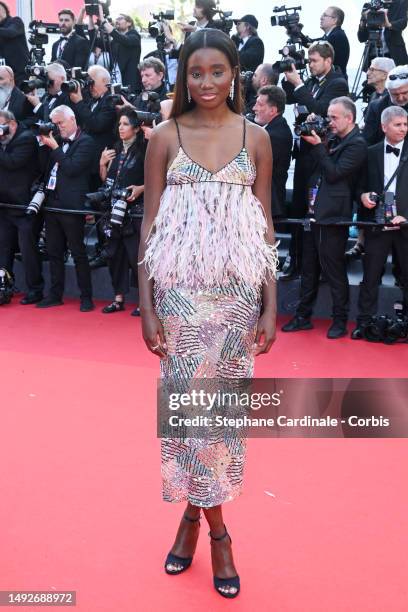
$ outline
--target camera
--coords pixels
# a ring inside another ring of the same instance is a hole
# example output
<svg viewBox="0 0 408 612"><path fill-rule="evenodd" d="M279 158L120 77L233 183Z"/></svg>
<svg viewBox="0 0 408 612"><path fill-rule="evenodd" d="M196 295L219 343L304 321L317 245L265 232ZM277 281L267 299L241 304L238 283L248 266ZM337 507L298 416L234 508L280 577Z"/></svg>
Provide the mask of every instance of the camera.
<svg viewBox="0 0 408 612"><path fill-rule="evenodd" d="M8 124L2 124L4 125L0 125L0 137L8 135L10 133L10 129Z"/></svg>
<svg viewBox="0 0 408 612"><path fill-rule="evenodd" d="M393 0L370 0L370 2L365 3L363 7L363 12L367 11L366 16L367 28L370 30L380 30L384 27L385 23L385 15L380 11L384 8L389 8L391 5Z"/></svg>
<svg viewBox="0 0 408 612"><path fill-rule="evenodd" d="M159 124L162 120L161 112L160 99L160 95L156 92L144 91L141 95L142 101L147 102L147 110L145 111L140 110L136 109L135 112L138 120L142 122L147 126L153 126L153 123Z"/></svg>
<svg viewBox="0 0 408 612"><path fill-rule="evenodd" d="M175 15L173 10L168 10L165 12L161 12L158 14L151 14L154 21L148 23L148 32L151 37L156 39L161 36L163 37L163 44L164 42L164 38L163 25L165 21L174 21Z"/></svg>
<svg viewBox="0 0 408 612"><path fill-rule="evenodd" d="M107 99L111 107L112 108L123 105L122 96L128 96L130 92L129 87L125 87L118 83L108 85L108 87L110 92Z"/></svg>
<svg viewBox="0 0 408 612"><path fill-rule="evenodd" d="M371 201L375 202L376 206L374 210L374 219L376 224L383 225L389 223L396 215L395 202L395 198L394 193L390 192L386 192L380 195L373 192L371 192L369 197Z"/></svg>
<svg viewBox="0 0 408 612"><path fill-rule="evenodd" d="M363 334L365 339L371 342L382 342L389 345L394 344L400 340L407 342L408 338L408 316L407 309L401 301L394 302L394 308L395 318L384 315L373 317L369 323L363 327Z"/></svg>
<svg viewBox="0 0 408 612"><path fill-rule="evenodd" d="M48 33L47 32L47 28L42 21L38 21L34 20L29 24L29 28L30 36L28 39L29 44L35 47L41 47L47 45L49 41Z"/></svg>
<svg viewBox="0 0 408 612"><path fill-rule="evenodd" d="M317 115L312 121L305 121L295 126L294 131L297 136L312 136L313 130L318 136L323 137L326 135L329 129L330 120L321 116Z"/></svg>
<svg viewBox="0 0 408 612"><path fill-rule="evenodd" d="M81 67L74 67L67 70L67 75L69 76L69 80L61 84L61 91L65 93L76 93L78 89L82 89L88 87L93 84L93 80L91 79L86 71L83 71Z"/></svg>
<svg viewBox="0 0 408 612"><path fill-rule="evenodd" d="M47 84L47 80L45 79L33 78L31 79L25 80L21 82L20 86L20 90L25 94L31 93L32 92L37 89L46 88Z"/></svg>
<svg viewBox="0 0 408 612"><path fill-rule="evenodd" d="M273 10L274 13L284 13L284 14L271 17L271 25L285 27L289 33L300 33L303 26L299 25L300 17L299 11L303 10L301 6L293 7L287 7L284 5L280 7L275 7Z"/></svg>
<svg viewBox="0 0 408 612"><path fill-rule="evenodd" d="M34 215L38 214L44 202L46 196L44 189L44 184L41 184L38 189L33 196L25 211L25 214L30 215Z"/></svg>
<svg viewBox="0 0 408 612"><path fill-rule="evenodd" d="M39 136L48 136L51 134L54 136L58 136L59 132L58 128L54 123L50 122L38 121L33 126L36 132Z"/></svg>
<svg viewBox="0 0 408 612"><path fill-rule="evenodd" d="M99 16L99 6L101 5L103 10L103 14L105 18L109 15L109 11L111 3L111 0L85 0L85 11L86 15L91 16Z"/></svg>
<svg viewBox="0 0 408 612"><path fill-rule="evenodd" d="M216 14L220 15L218 19L213 19L212 23L212 27L220 30L229 35L233 27L234 23L232 17L233 11L223 11L220 9L215 11L215 15Z"/></svg>
<svg viewBox="0 0 408 612"><path fill-rule="evenodd" d="M128 204L127 200L130 196L133 190L125 188L113 188L113 179L108 179L102 187L97 192L87 193L86 196L87 200L85 206L89 208L93 206L104 211L109 218L103 225L103 232L107 238L111 238L122 225L126 214Z"/></svg>
<svg viewBox="0 0 408 612"><path fill-rule="evenodd" d="M132 191L131 189L123 188L118 189L113 189L112 194L112 207L110 219L110 223L117 227L122 226L123 222L126 212L128 203L127 200L131 195Z"/></svg>
<svg viewBox="0 0 408 612"><path fill-rule="evenodd" d="M274 66L279 73L289 72L293 70L293 68L300 71L306 69L308 62L306 58L305 50L300 48L295 44L286 44L279 52L282 56L282 61L276 62Z"/></svg>
<svg viewBox="0 0 408 612"><path fill-rule="evenodd" d="M11 299L13 295L13 286L12 277L10 273L4 268L0 268L0 305L4 305L10 303Z"/></svg>

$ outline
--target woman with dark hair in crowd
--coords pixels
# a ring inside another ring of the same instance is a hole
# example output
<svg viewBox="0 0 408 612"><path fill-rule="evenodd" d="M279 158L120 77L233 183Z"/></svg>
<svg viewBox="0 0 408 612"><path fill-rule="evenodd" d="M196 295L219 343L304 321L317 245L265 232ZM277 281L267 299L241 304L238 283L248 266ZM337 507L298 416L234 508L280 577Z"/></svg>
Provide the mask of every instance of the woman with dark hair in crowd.
<svg viewBox="0 0 408 612"><path fill-rule="evenodd" d="M131 194L126 200L128 204L122 224L112 223L109 209L105 223L105 234L107 238L105 249L107 254L109 269L115 294L115 298L112 303L103 308L102 312L108 314L124 310L124 297L129 289L129 266L137 280L138 268L137 263L140 235L141 218L134 218L130 214L143 213L144 171L145 142L141 126L134 109L127 107L120 112L118 126L119 140L114 149L105 149L102 154L100 162L100 175L105 187L113 191L124 188L131 189ZM139 310L137 307L131 314L139 317ZM113 196L111 203L115 201Z"/></svg>
<svg viewBox="0 0 408 612"><path fill-rule="evenodd" d="M238 53L234 44L226 34L214 29L204 29L188 37L181 54L171 118L154 128L148 147L145 168L145 204L139 256L139 284L143 337L149 350L159 357L163 384L174 382L190 390L190 378L238 379L253 377L254 356L269 351L275 339L277 253L271 216L271 185L272 151L267 133L241 116L241 98ZM238 595L240 583L232 556L231 540L224 524L221 505L241 494L246 442L242 435L229 435L204 439L182 438L162 438L163 500L170 502L187 502L173 546L165 562L165 572L178 575L190 566L198 538L201 507L210 527L212 565L215 588L222 596L232 598Z"/></svg>

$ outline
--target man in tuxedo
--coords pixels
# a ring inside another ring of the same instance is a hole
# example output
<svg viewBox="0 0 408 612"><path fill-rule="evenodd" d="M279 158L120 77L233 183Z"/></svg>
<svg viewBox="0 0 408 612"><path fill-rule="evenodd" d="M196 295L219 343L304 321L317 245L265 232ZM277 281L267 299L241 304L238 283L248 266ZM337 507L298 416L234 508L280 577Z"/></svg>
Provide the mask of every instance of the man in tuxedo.
<svg viewBox="0 0 408 612"><path fill-rule="evenodd" d="M384 26L380 32L383 43L385 55L393 59L396 65L408 64L408 57L406 48L402 33L406 29L407 25L408 0L394 0L388 9L383 8L375 12L382 13L384 17ZM360 42L367 42L369 39L369 30L367 22L367 11L363 11L358 31L358 38Z"/></svg>
<svg viewBox="0 0 408 612"><path fill-rule="evenodd" d="M402 107L391 106L383 111L381 118L384 140L368 149L368 157L365 166L360 192L360 219L366 221L375 221L374 209L378 206L372 199L372 193L383 194L386 187L394 202L388 222L393 224L396 228L368 228L365 232L365 256L363 261L364 273L359 295L357 325L351 335L352 339L362 339L364 327L377 312L378 298L378 288L389 252L394 248L397 253L400 264L404 307L408 309L408 228L400 225L408 222L408 202L406 196L408 189L408 146L406 140L408 130L407 113ZM399 167L398 174L394 175Z"/></svg>
<svg viewBox="0 0 408 612"><path fill-rule="evenodd" d="M348 97L340 97L331 101L328 112L332 137L327 150L320 136L313 131L311 136L302 136L312 147L311 154L316 162L316 169L309 179L308 183L309 197L308 216L310 220L309 230L304 232L300 298L295 317L281 328L286 332L293 332L312 329L311 318L318 291L320 274L324 273L330 287L333 305L333 322L327 333L327 338L336 339L346 335L349 304L349 287L344 253L348 238L348 227L334 225L340 222L352 220L353 202L358 179L367 157L367 146L356 124L356 106Z"/></svg>
<svg viewBox="0 0 408 612"><path fill-rule="evenodd" d="M111 36L112 40L112 54L118 64L120 71L123 85L130 87L133 93L138 93L141 88L140 75L137 67L140 60L141 48L141 39L140 35L135 28L133 19L127 15L122 14L117 17L114 28L110 21L104 20L101 25L102 30Z"/></svg>
<svg viewBox="0 0 408 612"><path fill-rule="evenodd" d="M10 66L0 66L0 110L8 110L12 112L17 121L22 122L33 116L33 112L32 107L27 100L25 96L15 85L14 72ZM21 128L25 125L23 122Z"/></svg>
<svg viewBox="0 0 408 612"><path fill-rule="evenodd" d="M334 6L329 6L320 17L320 26L324 33L323 40L327 41L333 46L334 52L334 64L339 67L346 79L347 77L347 66L350 54L350 45L346 34L342 27L344 21L345 15L343 10Z"/></svg>
<svg viewBox="0 0 408 612"><path fill-rule="evenodd" d="M58 60L63 60L71 67L80 67L85 71L87 67L90 53L90 46L88 41L83 37L76 33L74 29L75 23L75 17L73 12L69 9L63 9L58 14L59 25L61 36L52 46L51 62Z"/></svg>
<svg viewBox="0 0 408 612"><path fill-rule="evenodd" d="M39 173L38 158L38 146L34 135L20 126L11 112L2 110L0 114L0 124L7 126L8 133L0 135L0 201L8 204L26 205L30 202L32 183ZM16 239L21 251L28 293L23 298L20 303L24 305L35 303L42 299L42 293L44 284L41 271L41 263L36 241L38 218L26 215L24 210L10 209L0 209L0 268L6 268L11 274L13 266Z"/></svg>
<svg viewBox="0 0 408 612"><path fill-rule="evenodd" d="M65 82L67 77L65 68L60 63L51 63L46 67L47 79L47 93L40 99L35 91L26 94L26 98L32 106L34 115L33 122L41 121L48 122L52 110L62 105L70 105L70 99L68 93L64 93L61 89L61 85Z"/></svg>
<svg viewBox="0 0 408 612"><path fill-rule="evenodd" d="M25 79L25 68L29 61L29 52L26 37L24 23L20 17L11 17L8 6L4 2L0 2L0 58L4 62L0 62L11 67L15 75L16 85L20 85L21 81Z"/></svg>
<svg viewBox="0 0 408 612"><path fill-rule="evenodd" d="M263 42L259 37L257 33L258 21L254 15L246 15L238 20L234 20L237 31L237 36L234 36L233 39L237 46L239 53L240 69L243 71L255 71L258 66L263 63L264 57L264 46Z"/></svg>
<svg viewBox="0 0 408 612"><path fill-rule="evenodd" d="M84 240L84 231L85 217L81 215L47 212L47 207L82 210L86 195L89 190L89 181L95 146L93 139L78 128L73 110L67 106L59 106L50 113L50 119L57 126L60 136L57 140L51 132L48 136L40 136L41 143L46 146L41 147L45 165L45 187L46 191L45 210L45 218L46 238L50 264L51 287L49 295L37 304L37 308L46 308L63 304L64 280L65 275L64 264L64 256L66 243L74 259L78 284L81 292L80 301L80 310L85 313L93 309L91 275Z"/></svg>
<svg viewBox="0 0 408 612"><path fill-rule="evenodd" d="M367 110L363 135L369 145L373 145L379 142L383 139L384 135L381 124L381 116L383 111L388 107L395 105L399 106L408 111L408 66L397 66L389 72L386 84L387 93L378 99L370 103Z"/></svg>
<svg viewBox="0 0 408 612"><path fill-rule="evenodd" d="M334 53L333 47L326 40L311 45L308 50L310 72L312 76L304 84L299 74L295 69L285 73L285 80L281 84L287 95L287 104L295 104L305 106L308 112L325 117L331 100L334 98L348 95L348 85L342 73L333 69ZM294 185L292 202L289 211L290 218L303 218L307 210L307 182L315 167L315 159L311 154L312 146L303 140L295 140L293 156L296 160L294 178ZM283 272L280 276L281 280L291 280L299 276L301 265L302 241L302 226L294 226L289 251L289 257L283 268Z"/></svg>
<svg viewBox="0 0 408 612"><path fill-rule="evenodd" d="M253 109L255 113L255 122L265 128L270 137L273 151L272 196L272 214L274 222L286 216L286 183L288 175L288 170L290 165L293 140L291 131L283 115L285 110L286 98L285 92L279 87L270 85L259 88L256 104Z"/></svg>

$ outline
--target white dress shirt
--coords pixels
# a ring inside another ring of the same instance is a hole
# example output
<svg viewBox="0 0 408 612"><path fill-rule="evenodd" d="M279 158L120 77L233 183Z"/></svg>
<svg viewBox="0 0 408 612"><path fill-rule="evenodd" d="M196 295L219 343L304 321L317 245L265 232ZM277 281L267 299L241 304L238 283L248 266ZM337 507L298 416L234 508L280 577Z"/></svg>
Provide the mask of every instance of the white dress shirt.
<svg viewBox="0 0 408 612"><path fill-rule="evenodd" d="M404 141L402 141L395 145L390 145L400 150L400 154L398 157L392 152L386 154L386 147L390 144L385 138L384 143L384 188L398 167L401 158ZM396 190L397 178L394 179L389 187L388 187L387 191L390 191L396 194Z"/></svg>

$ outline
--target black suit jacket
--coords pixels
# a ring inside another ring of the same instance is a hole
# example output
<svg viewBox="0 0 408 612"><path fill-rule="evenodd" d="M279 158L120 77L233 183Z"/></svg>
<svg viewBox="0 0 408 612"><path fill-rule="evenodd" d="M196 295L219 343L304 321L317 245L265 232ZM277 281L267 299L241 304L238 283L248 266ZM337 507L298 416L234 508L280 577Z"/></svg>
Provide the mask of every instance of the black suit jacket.
<svg viewBox="0 0 408 612"><path fill-rule="evenodd" d="M32 123L33 113L33 107L28 101L25 95L16 87L14 87L11 94L8 109L10 111L13 113L17 121L21 122L26 127Z"/></svg>
<svg viewBox="0 0 408 612"><path fill-rule="evenodd" d="M335 27L329 34L324 36L323 39L328 41L333 47L335 52L334 65L339 67L344 76L347 78L347 65L349 60L350 52L350 47L348 39L346 34L341 27Z"/></svg>
<svg viewBox="0 0 408 612"><path fill-rule="evenodd" d="M361 170L364 166L367 158L367 145L357 126L343 139L330 141L331 148L328 152L324 144L314 146L312 153L318 165L317 172L310 180L309 185L314 186L320 174L321 182L315 201L315 221L324 225L344 221L352 221L353 203L361 174Z"/></svg>
<svg viewBox="0 0 408 612"><path fill-rule="evenodd" d="M286 185L291 158L293 139L291 131L285 118L281 115L277 115L265 128L269 135L271 140L273 156L272 193L272 217L286 216L286 210L285 206L286 198Z"/></svg>
<svg viewBox="0 0 408 612"><path fill-rule="evenodd" d="M402 34L403 30L407 27L408 0L394 0L388 10L388 19L392 25L392 29L386 28L384 31L384 38L389 50L389 56L394 60L396 65L403 65L408 63L408 57L404 40ZM360 23L358 34L358 38L360 42L367 42L369 33L366 25Z"/></svg>
<svg viewBox="0 0 408 612"><path fill-rule="evenodd" d="M134 93L139 93L141 89L141 82L138 67L141 51L141 39L140 35L134 28L123 34L114 29L111 34L112 40L112 50L114 58L117 60L121 74L123 85L129 86Z"/></svg>
<svg viewBox="0 0 408 612"><path fill-rule="evenodd" d="M262 40L256 35L254 35L249 37L244 46L239 52L240 69L243 71L255 71L258 66L264 62L264 45ZM238 48L241 41L239 37L235 37L234 40Z"/></svg>
<svg viewBox="0 0 408 612"><path fill-rule="evenodd" d="M85 38L74 32L69 38L69 39L65 45L63 52L60 58L57 57L60 40L57 40L52 46L52 51L51 60L53 63L56 59L61 59L67 62L70 67L81 67L84 71L87 67L90 53L90 44Z"/></svg>
<svg viewBox="0 0 408 612"><path fill-rule="evenodd" d="M25 67L29 61L29 52L25 32L24 22L18 17L7 17L0 25L0 57L4 58L7 65L13 69L17 86L25 79Z"/></svg>
<svg viewBox="0 0 408 612"><path fill-rule="evenodd" d="M293 86L286 80L282 80L282 87L285 91L287 95L287 104L292 104L296 103L306 106L309 113L314 113L319 115L326 116L328 108L332 99L342 96L347 96L349 92L348 84L342 73L338 72L333 69L326 76L322 81L315 95L312 94L313 87L317 83L317 79L313 77L307 80L304 85L295 91Z"/></svg>
<svg viewBox="0 0 408 612"><path fill-rule="evenodd" d="M47 122L50 121L49 115L52 111L59 106L65 105L71 107L73 107L69 97L69 93L62 92L57 96L52 96L49 94L44 95L41 101L41 105L35 113L33 108L35 122L39 121L43 121ZM49 104L55 97L55 101L50 108Z"/></svg>
<svg viewBox="0 0 408 612"><path fill-rule="evenodd" d="M380 195L384 190L384 141L382 141L368 148L368 155L366 163L364 164L357 192L358 212L359 220L368 221L374 221L375 209L368 209L363 206L361 202L361 194L373 191ZM396 202L398 214L408 218L408 202L406 195L408 192L408 159L402 166L397 178L396 191ZM408 155L408 142L405 141L402 152L401 158Z"/></svg>
<svg viewBox="0 0 408 612"><path fill-rule="evenodd" d="M37 141L32 132L19 126L15 135L9 144L7 144L4 151L0 146L0 201L13 204L29 204L31 197L31 187L34 180L39 173L38 158L38 148ZM25 213L18 211L12 211L12 214L20 215Z"/></svg>
<svg viewBox="0 0 408 612"><path fill-rule="evenodd" d="M54 150L51 150L47 147L41 147L41 153L45 158L43 162L46 168L45 175L45 185L47 185L50 174L55 163L58 162L56 190L47 192L47 198L46 203L60 208L82 210L86 193L88 193L90 188L90 178L95 146L93 139L82 131L72 143L65 154L61 146Z"/></svg>
<svg viewBox="0 0 408 612"><path fill-rule="evenodd" d="M114 132L116 121L116 109L111 107L107 99L108 92L100 98L96 107L92 111L92 105L96 102L92 98L71 104L77 118L78 123L83 131L93 138L94 144L94 158L92 170L94 174L99 172L99 162L101 154L105 147L111 147L114 142Z"/></svg>

